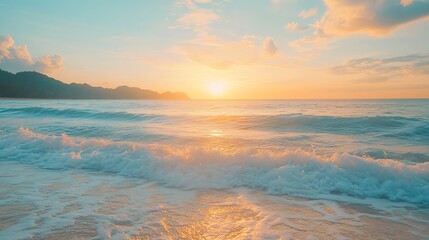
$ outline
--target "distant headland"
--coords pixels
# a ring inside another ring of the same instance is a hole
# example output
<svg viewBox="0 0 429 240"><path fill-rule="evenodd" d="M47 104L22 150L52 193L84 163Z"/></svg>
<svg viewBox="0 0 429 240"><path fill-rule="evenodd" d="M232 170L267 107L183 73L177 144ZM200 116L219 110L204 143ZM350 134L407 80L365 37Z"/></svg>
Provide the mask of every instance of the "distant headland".
<svg viewBox="0 0 429 240"><path fill-rule="evenodd" d="M0 69L0 98L24 98L47 99L164 99L185 100L190 98L185 93L179 92L171 92L159 93L155 91L145 89L141 89L136 87L121 86L114 89L98 87L94 87L87 84L79 84L75 83L67 84L38 72L21 72L14 74Z"/></svg>

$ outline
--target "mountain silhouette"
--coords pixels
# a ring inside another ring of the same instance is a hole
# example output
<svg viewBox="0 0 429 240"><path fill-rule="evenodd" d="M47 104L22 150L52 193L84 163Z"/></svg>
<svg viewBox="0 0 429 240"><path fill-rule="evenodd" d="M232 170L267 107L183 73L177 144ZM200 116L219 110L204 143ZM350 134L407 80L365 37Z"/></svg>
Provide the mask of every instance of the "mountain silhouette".
<svg viewBox="0 0 429 240"><path fill-rule="evenodd" d="M79 84L75 83L67 84L38 72L21 72L14 74L0 69L0 97L7 98L29 98L52 99L179 99L181 100L190 98L185 93L177 92L171 92L159 93L155 91L148 90L135 87L121 86L114 89L98 87L94 87L87 84Z"/></svg>

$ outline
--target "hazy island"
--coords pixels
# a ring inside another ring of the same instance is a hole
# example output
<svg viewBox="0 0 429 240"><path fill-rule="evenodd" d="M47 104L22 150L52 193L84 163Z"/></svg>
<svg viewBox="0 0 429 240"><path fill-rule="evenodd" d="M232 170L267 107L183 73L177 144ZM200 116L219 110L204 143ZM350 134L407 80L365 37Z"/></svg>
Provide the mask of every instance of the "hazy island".
<svg viewBox="0 0 429 240"><path fill-rule="evenodd" d="M190 99L185 93L177 92L171 92L159 93L155 91L145 89L141 89L136 87L121 86L114 89L98 87L94 87L87 84L79 84L75 83L67 84L38 72L21 72L14 74L0 69L0 98L24 98L57 99L172 99L179 100Z"/></svg>

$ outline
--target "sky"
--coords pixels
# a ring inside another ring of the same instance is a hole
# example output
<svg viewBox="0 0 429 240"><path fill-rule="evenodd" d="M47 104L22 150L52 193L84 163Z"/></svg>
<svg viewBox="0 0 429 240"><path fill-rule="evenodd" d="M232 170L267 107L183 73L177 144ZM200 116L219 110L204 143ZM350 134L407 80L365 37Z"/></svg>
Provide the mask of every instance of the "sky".
<svg viewBox="0 0 429 240"><path fill-rule="evenodd" d="M217 98L236 99L401 98L429 98L429 0L200 0L129 0L125 1L101 0L78 0L68 1L46 0L33 1L21 0L1 0L0 5L0 68L14 73L21 71L38 71L67 83L74 82L112 88L125 85L160 91L185 91L192 99L208 99Z"/></svg>

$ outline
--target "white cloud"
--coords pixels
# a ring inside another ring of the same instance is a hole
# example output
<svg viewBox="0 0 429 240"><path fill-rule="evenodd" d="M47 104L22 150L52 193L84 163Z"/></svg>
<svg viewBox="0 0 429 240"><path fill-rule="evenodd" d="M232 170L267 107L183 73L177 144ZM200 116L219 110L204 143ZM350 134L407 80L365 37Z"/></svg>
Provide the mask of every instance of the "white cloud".
<svg viewBox="0 0 429 240"><path fill-rule="evenodd" d="M63 66L63 61L62 57L57 55L51 56L46 55L42 57L37 58L33 58L29 52L26 45L15 45L15 42L11 36L8 35L4 36L0 36L0 68L13 72L26 71L37 71L45 73L50 73L55 70L61 69Z"/></svg>

